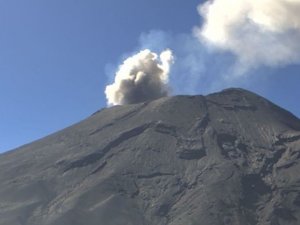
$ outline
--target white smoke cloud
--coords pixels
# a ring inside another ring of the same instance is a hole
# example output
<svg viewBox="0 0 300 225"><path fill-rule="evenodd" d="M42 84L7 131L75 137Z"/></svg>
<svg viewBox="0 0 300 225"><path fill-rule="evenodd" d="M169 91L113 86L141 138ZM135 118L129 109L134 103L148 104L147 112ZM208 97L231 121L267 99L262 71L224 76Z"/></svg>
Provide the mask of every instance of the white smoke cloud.
<svg viewBox="0 0 300 225"><path fill-rule="evenodd" d="M152 52L148 49L146 49L131 57L130 57L123 62L115 76L115 79L113 84L107 86L105 92L108 105L118 105L138 103L149 100L153 100L162 97L167 96L169 92L168 85L170 69L173 62L173 56L172 51L168 49L163 51L159 56L156 53Z"/></svg>
<svg viewBox="0 0 300 225"><path fill-rule="evenodd" d="M202 43L205 42L224 50L228 50L235 54L238 58L238 65L236 68L236 75L240 75L245 73L250 69L261 65L272 66L283 66L300 62L300 0L210 0L198 6L198 10L204 20L203 26L195 29L196 36L200 39Z"/></svg>
<svg viewBox="0 0 300 225"><path fill-rule="evenodd" d="M176 62L172 67L172 77L169 82L169 84L172 88L172 94L195 94L199 93L199 88L206 73L206 60L212 61L207 54L205 47L200 45L198 39L191 34L175 34L161 30L152 30L146 33L142 33L139 39L139 49L151 49L157 52L159 52L166 48L170 48L176 57ZM203 90L202 86L200 90Z"/></svg>
<svg viewBox="0 0 300 225"><path fill-rule="evenodd" d="M109 105L127 104L140 102L155 99L169 94L168 85L172 86L172 94L195 94L200 92L203 94L233 86L249 87L252 82L256 82L261 79L261 75L268 76L266 67L276 68L294 64L300 64L300 0L208 0L197 7L202 19L202 25L194 29L194 33L173 33L161 30L154 30L140 34L138 49L152 49L142 51L126 60L116 73L114 83L107 86L105 93ZM172 78L169 82L169 72L173 59L173 54L176 55L176 62L172 67ZM160 57L153 52L164 52ZM170 48L171 50L163 51Z"/></svg>

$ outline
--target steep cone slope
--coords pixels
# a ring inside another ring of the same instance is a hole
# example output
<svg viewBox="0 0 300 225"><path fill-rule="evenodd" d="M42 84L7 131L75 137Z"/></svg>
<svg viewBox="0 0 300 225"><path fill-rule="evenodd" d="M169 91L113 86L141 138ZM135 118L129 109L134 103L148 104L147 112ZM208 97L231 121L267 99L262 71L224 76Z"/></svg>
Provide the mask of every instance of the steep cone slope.
<svg viewBox="0 0 300 225"><path fill-rule="evenodd" d="M69 128L16 150L0 155L0 225L154 225L263 225L300 224L300 121L296 117L259 96L241 89L229 89L222 92L206 96L184 96L168 97L141 104L114 107L100 111L89 118Z"/></svg>

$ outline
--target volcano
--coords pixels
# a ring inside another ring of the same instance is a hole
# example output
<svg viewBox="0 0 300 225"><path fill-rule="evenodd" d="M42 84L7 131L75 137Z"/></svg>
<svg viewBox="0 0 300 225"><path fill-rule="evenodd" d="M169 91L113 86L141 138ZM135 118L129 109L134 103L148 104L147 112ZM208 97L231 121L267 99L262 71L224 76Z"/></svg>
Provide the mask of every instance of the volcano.
<svg viewBox="0 0 300 225"><path fill-rule="evenodd" d="M0 155L0 225L296 225L300 223L300 120L290 113L260 96L242 89L227 89L221 92L203 96L180 96L166 97L144 103L112 107L100 110L85 120L63 130L37 141Z"/></svg>

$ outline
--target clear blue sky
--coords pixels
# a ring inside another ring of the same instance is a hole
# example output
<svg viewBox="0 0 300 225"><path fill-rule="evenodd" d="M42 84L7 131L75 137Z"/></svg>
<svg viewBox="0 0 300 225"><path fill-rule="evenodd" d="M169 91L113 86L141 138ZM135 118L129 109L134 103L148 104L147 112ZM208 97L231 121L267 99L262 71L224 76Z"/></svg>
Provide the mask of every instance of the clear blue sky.
<svg viewBox="0 0 300 225"><path fill-rule="evenodd" d="M191 33L192 27L201 24L201 19L196 10L199 0L183 1L179 0L36 0L8 0L0 2L0 110L0 153L35 140L84 119L97 110L106 106L106 101L103 91L109 80L108 76L112 76L113 69L120 63L123 56L137 50L141 34L154 30L161 30L175 36ZM249 82L244 82L238 86L247 88L260 94L292 112L299 117L300 113L299 97L300 67L296 65L277 69L260 69L257 73L256 78ZM202 88L205 83L205 78L192 93L206 94L206 90ZM175 88L175 94L190 94L189 91L181 91Z"/></svg>

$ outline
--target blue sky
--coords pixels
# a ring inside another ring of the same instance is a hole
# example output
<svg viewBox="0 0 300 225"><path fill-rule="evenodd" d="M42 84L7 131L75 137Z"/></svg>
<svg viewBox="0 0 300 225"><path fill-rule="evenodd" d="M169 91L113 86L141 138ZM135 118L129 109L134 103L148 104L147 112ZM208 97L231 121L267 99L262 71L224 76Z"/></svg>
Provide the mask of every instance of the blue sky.
<svg viewBox="0 0 300 225"><path fill-rule="evenodd" d="M201 25L201 18L198 14L196 8L200 1L192 0L187 1L177 0L154 0L150 1L142 0L36 0L9 0L0 2L0 115L0 152L5 151L30 142L80 121L99 109L106 106L104 91L105 86L110 82L115 68L120 64L125 57L141 48L150 46L159 50L165 46L155 46L155 40L151 39L153 43L142 43L141 34L147 35L152 31L163 31L164 39L169 36L172 40L167 43L173 47L180 46L181 37L189 36L193 27ZM297 64L278 68L259 68L254 71L252 76L234 84L251 90L260 94L292 112L299 117L300 113L299 97L300 68ZM211 69L206 69L205 74L199 75L192 89L186 88L180 89L180 80L175 78L180 69L175 69L171 83L174 87L174 94L205 94L209 92L207 83L214 79L215 67L222 64L222 57L212 62L212 58L202 59L202 64ZM227 84L218 88L224 88L232 84ZM203 51L203 47L199 45L199 51ZM206 53L200 56L205 57Z"/></svg>

